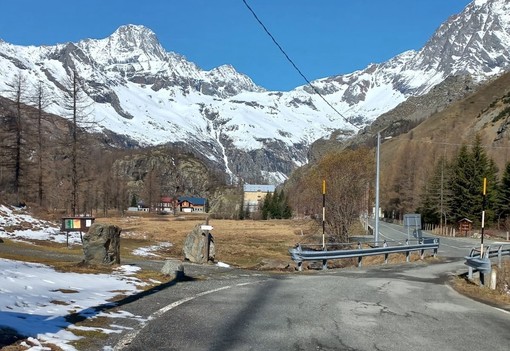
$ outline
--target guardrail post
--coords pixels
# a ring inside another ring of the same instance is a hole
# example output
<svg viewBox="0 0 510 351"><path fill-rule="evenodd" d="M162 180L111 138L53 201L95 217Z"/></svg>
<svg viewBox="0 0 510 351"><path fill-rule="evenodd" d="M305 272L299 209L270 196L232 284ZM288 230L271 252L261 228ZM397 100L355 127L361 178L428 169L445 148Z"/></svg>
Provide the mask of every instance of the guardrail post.
<svg viewBox="0 0 510 351"><path fill-rule="evenodd" d="M496 289L497 279L497 272L496 270L492 270L490 276L490 282L489 286L491 290L495 290Z"/></svg>
<svg viewBox="0 0 510 351"><path fill-rule="evenodd" d="M422 249L420 251L420 259L423 260L424 258L425 251L426 250Z"/></svg>
<svg viewBox="0 0 510 351"><path fill-rule="evenodd" d="M409 262L410 260L410 251L406 251L406 262ZM406 239L405 245L408 246L409 244L409 239Z"/></svg>
<svg viewBox="0 0 510 351"><path fill-rule="evenodd" d="M469 280L473 280L473 268L469 266L468 269L468 278Z"/></svg>
<svg viewBox="0 0 510 351"><path fill-rule="evenodd" d="M480 284L481 286L485 286L485 273L484 275L481 271L479 274L480 280Z"/></svg>
<svg viewBox="0 0 510 351"><path fill-rule="evenodd" d="M298 271L302 271L302 263L304 262L299 262L297 263L298 269Z"/></svg>
<svg viewBox="0 0 510 351"><path fill-rule="evenodd" d="M500 244L498 251L498 267L501 268L502 268L502 250L503 246L501 245Z"/></svg>
<svg viewBox="0 0 510 351"><path fill-rule="evenodd" d="M388 263L388 259L389 255L390 254L386 253L384 255L384 263L386 264ZM383 242L383 246L384 248L388 247L388 245L385 239Z"/></svg>
<svg viewBox="0 0 510 351"><path fill-rule="evenodd" d="M323 266L322 267L323 270L327 270L328 269L327 266L327 261L328 260L324 259L322 261Z"/></svg>
<svg viewBox="0 0 510 351"><path fill-rule="evenodd" d="M358 259L358 268L362 267L362 256L359 256ZM362 249L361 242L358 242L357 247L358 250L361 250Z"/></svg>

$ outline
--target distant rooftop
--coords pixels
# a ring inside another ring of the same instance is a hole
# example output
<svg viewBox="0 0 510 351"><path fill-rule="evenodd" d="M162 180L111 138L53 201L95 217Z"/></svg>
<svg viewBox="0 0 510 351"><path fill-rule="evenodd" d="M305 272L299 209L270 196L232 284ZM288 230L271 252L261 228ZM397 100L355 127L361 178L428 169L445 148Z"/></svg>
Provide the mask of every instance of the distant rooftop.
<svg viewBox="0 0 510 351"><path fill-rule="evenodd" d="M203 198L195 197L184 196L180 196L178 199L179 204L180 203L184 201L187 201L194 205L200 205L205 206L207 199Z"/></svg>
<svg viewBox="0 0 510 351"><path fill-rule="evenodd" d="M249 184L244 184L243 190L245 191L243 192L267 192L271 193L275 191L275 185L269 185Z"/></svg>

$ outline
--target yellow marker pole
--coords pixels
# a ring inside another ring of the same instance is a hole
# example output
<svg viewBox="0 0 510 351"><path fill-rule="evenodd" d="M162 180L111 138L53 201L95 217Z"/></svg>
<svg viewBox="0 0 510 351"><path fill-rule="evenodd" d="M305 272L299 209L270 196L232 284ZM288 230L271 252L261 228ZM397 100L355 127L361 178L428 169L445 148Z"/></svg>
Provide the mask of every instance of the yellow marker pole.
<svg viewBox="0 0 510 351"><path fill-rule="evenodd" d="M487 178L485 176L483 179L483 189L482 196L483 194L482 207L482 212L481 231L481 241L480 258L484 257L483 256L483 254L484 228L485 213L486 201L486 200Z"/></svg>
<svg viewBox="0 0 510 351"><path fill-rule="evenodd" d="M326 182L327 181L323 180L322 185L323 202L322 225L322 232L323 236L322 241L323 250L326 250L325 239L325 205L326 187Z"/></svg>

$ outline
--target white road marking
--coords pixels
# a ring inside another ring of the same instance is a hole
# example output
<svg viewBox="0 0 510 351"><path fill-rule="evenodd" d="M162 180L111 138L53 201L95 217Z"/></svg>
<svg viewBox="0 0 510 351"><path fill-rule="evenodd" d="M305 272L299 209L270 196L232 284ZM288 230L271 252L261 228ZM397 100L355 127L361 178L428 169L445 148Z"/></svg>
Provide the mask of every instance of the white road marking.
<svg viewBox="0 0 510 351"><path fill-rule="evenodd" d="M494 307L495 309L501 312L508 314L510 314L510 311L509 311L502 309Z"/></svg>
<svg viewBox="0 0 510 351"><path fill-rule="evenodd" d="M261 282L258 281L254 282L241 283L234 285L230 285L202 292L190 297L187 297L180 300L174 302L158 310L150 315L147 319L149 321L159 317L165 313L171 310L180 305L195 299L199 297L234 287L240 287ZM113 349L115 351L121 350L130 344L137 336L141 330L143 330L147 323L145 323L139 329L127 334L123 339L117 343Z"/></svg>

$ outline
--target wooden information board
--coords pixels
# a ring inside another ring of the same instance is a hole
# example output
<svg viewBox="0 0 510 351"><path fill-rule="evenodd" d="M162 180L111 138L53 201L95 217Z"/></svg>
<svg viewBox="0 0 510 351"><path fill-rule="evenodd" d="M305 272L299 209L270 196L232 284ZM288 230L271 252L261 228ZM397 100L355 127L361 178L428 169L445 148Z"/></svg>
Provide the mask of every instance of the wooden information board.
<svg viewBox="0 0 510 351"><path fill-rule="evenodd" d="M94 217L63 217L62 220L62 225L61 230L67 232L79 231L80 232L88 232L88 230L91 226L93 223L95 219Z"/></svg>

